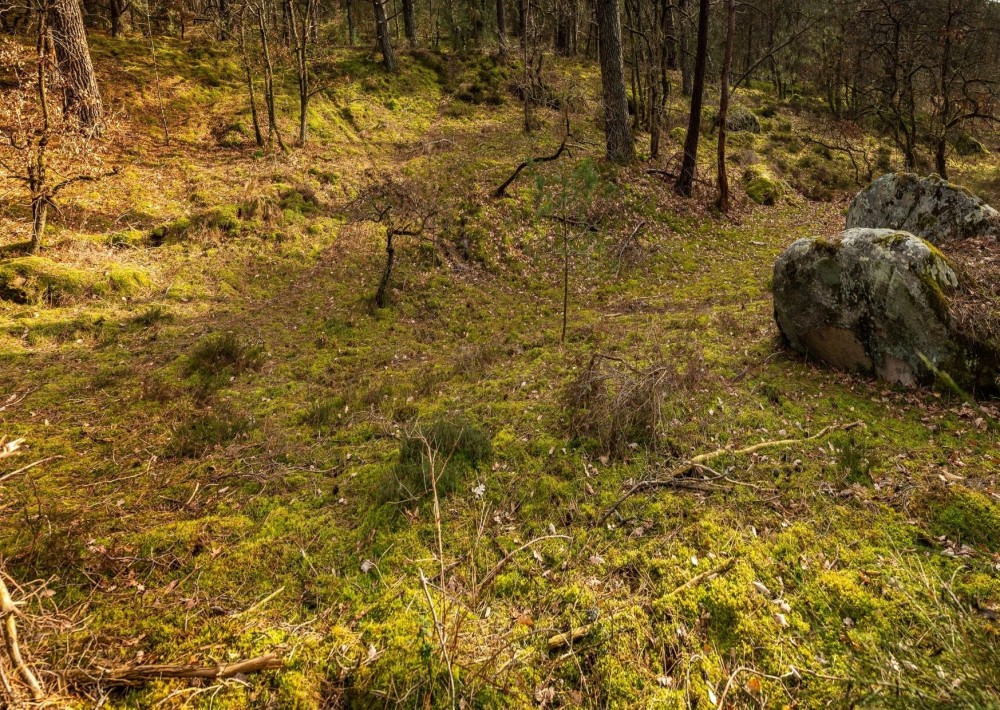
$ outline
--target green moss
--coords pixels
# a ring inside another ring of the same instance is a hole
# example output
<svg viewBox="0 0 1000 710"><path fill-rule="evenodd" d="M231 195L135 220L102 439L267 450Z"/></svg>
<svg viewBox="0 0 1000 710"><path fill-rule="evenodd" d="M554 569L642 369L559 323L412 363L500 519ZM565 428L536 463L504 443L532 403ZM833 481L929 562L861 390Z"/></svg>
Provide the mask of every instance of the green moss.
<svg viewBox="0 0 1000 710"><path fill-rule="evenodd" d="M1000 507L984 494L970 489L957 488L941 503L932 506L932 518L937 531L961 543L984 546L995 551L1000 549Z"/></svg>
<svg viewBox="0 0 1000 710"><path fill-rule="evenodd" d="M131 294L149 287L152 283L149 274L143 269L122 264L114 264L110 269L107 276L113 290L122 294Z"/></svg>
<svg viewBox="0 0 1000 710"><path fill-rule="evenodd" d="M64 303L98 288L96 277L92 273L55 262L45 257L35 256L27 256L0 262L0 299L25 304L38 304L44 302L52 304Z"/></svg>
<svg viewBox="0 0 1000 710"><path fill-rule="evenodd" d="M754 202L761 205L775 205L785 192L784 187L781 182L772 175L764 165L755 165L747 169L743 176L743 182L748 197Z"/></svg>

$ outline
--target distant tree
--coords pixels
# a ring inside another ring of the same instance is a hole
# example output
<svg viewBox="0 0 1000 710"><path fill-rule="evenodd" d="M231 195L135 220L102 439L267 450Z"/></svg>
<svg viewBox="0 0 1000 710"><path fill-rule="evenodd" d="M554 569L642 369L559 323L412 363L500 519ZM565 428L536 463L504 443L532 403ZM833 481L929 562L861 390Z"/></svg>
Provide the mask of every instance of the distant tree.
<svg viewBox="0 0 1000 710"><path fill-rule="evenodd" d="M688 197L692 195L697 161L698 142L701 125L701 115L705 84L705 78L708 48L710 0L700 0L698 31L690 111L681 170L677 178L675 188L679 194Z"/></svg>
<svg viewBox="0 0 1000 710"><path fill-rule="evenodd" d="M625 86L622 48L621 27L618 0L595 0L596 15L600 36L599 47L604 115L604 127L606 139L606 155L609 160L619 163L630 163L634 157L634 148L628 118L628 103Z"/></svg>
<svg viewBox="0 0 1000 710"><path fill-rule="evenodd" d="M719 124L717 162L717 175L718 189L717 206L723 213L728 212L729 206L729 189L728 176L726 168L726 150L728 111L730 99L729 76L732 64L734 42L736 31L736 24L737 4L736 0L726 0L726 27L724 56L722 66L720 84L720 99L718 115Z"/></svg>

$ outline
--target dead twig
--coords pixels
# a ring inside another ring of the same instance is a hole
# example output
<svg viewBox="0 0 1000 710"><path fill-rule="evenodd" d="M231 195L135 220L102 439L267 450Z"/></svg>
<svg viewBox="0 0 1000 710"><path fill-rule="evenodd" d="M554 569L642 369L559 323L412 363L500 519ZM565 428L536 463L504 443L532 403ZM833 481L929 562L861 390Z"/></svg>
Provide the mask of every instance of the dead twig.
<svg viewBox="0 0 1000 710"><path fill-rule="evenodd" d="M835 431L847 431L864 425L863 421L856 421L848 424L827 426L815 434L808 437L767 441L739 449L720 448L714 451L698 455L671 470L667 478L642 481L635 484L601 516L596 525L601 526L616 512L621 505L635 494L644 490L666 487L676 485L679 477L693 468L707 468L702 464L726 454L741 455L753 453L762 449L803 443L821 438Z"/></svg>
<svg viewBox="0 0 1000 710"><path fill-rule="evenodd" d="M15 617L17 610L1 572L0 574L0 616L2 616L2 631L7 652L15 671L29 688L34 702L41 702L45 697L45 693L39 681L33 672L23 659L19 644Z"/></svg>
<svg viewBox="0 0 1000 710"><path fill-rule="evenodd" d="M520 164L506 181L493 191L492 196L495 198L502 198L506 196L506 190L517 178L523 170L534 164L554 161L559 158L566 149L568 141L572 136L568 130L558 148L552 155L533 158L525 161Z"/></svg>

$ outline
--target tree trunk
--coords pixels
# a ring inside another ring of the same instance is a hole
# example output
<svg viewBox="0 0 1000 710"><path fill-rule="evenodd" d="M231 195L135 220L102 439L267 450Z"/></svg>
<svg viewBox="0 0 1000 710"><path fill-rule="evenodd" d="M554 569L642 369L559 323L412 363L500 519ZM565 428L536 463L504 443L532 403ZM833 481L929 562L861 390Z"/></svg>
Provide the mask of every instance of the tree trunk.
<svg viewBox="0 0 1000 710"><path fill-rule="evenodd" d="M498 45L498 54L501 60L506 59L509 51L509 45L507 35L507 28L505 7L504 0L496 0L496 14Z"/></svg>
<svg viewBox="0 0 1000 710"><path fill-rule="evenodd" d="M696 167L698 143L701 122L701 114L704 91L708 38L710 0L700 0L699 21L690 113L682 165L675 187L678 193L686 197L691 197Z"/></svg>
<svg viewBox="0 0 1000 710"><path fill-rule="evenodd" d="M63 114L76 120L84 130L96 134L103 131L103 107L89 50L78 0L52 0L49 10L49 24L51 28L63 93Z"/></svg>
<svg viewBox="0 0 1000 710"><path fill-rule="evenodd" d="M680 66L682 77L682 95L689 98L692 94L693 88L693 76L690 47L690 36L688 19L685 14L689 5L688 0L679 0L679 15L677 24L679 31Z"/></svg>
<svg viewBox="0 0 1000 710"><path fill-rule="evenodd" d="M411 49L417 47L418 42L415 15L414 0L402 0L404 27L405 34L408 44Z"/></svg>
<svg viewBox="0 0 1000 710"><path fill-rule="evenodd" d="M624 164L631 162L634 157L634 148L628 120L628 107L625 86L619 9L617 0L596 0L595 6L599 31L599 53L602 81L607 158L611 161Z"/></svg>
<svg viewBox="0 0 1000 710"><path fill-rule="evenodd" d="M396 71L396 61L391 39L389 27L386 14L384 0L372 0L376 25L377 40L379 49L383 56L383 64L387 71Z"/></svg>
<svg viewBox="0 0 1000 710"><path fill-rule="evenodd" d="M348 43L350 47L353 47L355 43L355 28L353 12L353 0L345 0L345 5L348 28Z"/></svg>
<svg viewBox="0 0 1000 710"><path fill-rule="evenodd" d="M717 162L718 184L718 194L717 207L724 213L728 212L729 206L729 186L726 165L726 154L727 124L729 104L729 76L731 68L736 26L736 0L726 0L727 24L724 55L720 85L720 100L718 116L719 125Z"/></svg>
<svg viewBox="0 0 1000 710"><path fill-rule="evenodd" d="M124 0L109 0L110 28L112 38L118 38L122 30L122 20L125 13L128 8L128 3Z"/></svg>

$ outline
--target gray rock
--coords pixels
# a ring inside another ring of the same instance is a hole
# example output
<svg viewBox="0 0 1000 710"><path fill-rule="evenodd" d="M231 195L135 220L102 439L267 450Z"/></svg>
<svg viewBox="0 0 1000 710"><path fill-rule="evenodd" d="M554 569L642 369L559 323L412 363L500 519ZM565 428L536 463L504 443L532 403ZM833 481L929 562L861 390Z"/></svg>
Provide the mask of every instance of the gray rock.
<svg viewBox="0 0 1000 710"><path fill-rule="evenodd" d="M957 288L958 278L939 250L912 234L895 230L852 228L831 239L800 239L783 252L775 264L773 288L776 321L787 342L795 349L842 369L873 374L886 381L909 386L932 383L936 375L920 355L965 388L986 381L995 382L996 372L982 372L983 362L995 363L995 356L982 357L971 351L964 338L955 331L949 311L949 295Z"/></svg>
<svg viewBox="0 0 1000 710"><path fill-rule="evenodd" d="M935 175L924 178L907 173L891 173L882 176L856 195L848 212L846 224L847 229L864 227L905 230L936 245L950 240L986 236L1000 238L1000 213L965 189L947 182Z"/></svg>

